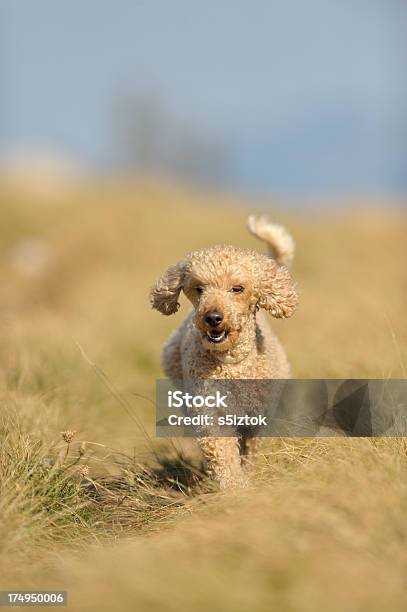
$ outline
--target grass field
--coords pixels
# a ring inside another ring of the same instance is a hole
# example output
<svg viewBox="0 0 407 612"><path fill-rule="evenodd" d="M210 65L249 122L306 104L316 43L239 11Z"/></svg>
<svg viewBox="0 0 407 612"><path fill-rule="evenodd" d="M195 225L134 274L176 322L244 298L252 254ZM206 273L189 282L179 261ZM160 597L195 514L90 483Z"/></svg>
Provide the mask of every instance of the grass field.
<svg viewBox="0 0 407 612"><path fill-rule="evenodd" d="M263 249L245 230L246 214L260 210L262 204L146 183L105 183L66 186L50 197L0 184L0 381L0 588L5 589L63 589L69 591L69 610L177 611L184 610L373 611L406 610L407 532L407 441L400 439L310 439L270 440L251 467L251 484L247 490L218 494L200 475L200 458L192 442L154 439L154 384L160 375L159 356L162 343L186 312L185 300L179 314L166 318L149 309L148 288L165 267L193 249L221 242ZM285 223L296 237L297 255L293 271L301 291L300 309L291 320L273 324L286 348L296 377L406 377L407 215L389 209L369 210L369 201L341 213L288 215L270 203L263 203L271 219Z"/></svg>

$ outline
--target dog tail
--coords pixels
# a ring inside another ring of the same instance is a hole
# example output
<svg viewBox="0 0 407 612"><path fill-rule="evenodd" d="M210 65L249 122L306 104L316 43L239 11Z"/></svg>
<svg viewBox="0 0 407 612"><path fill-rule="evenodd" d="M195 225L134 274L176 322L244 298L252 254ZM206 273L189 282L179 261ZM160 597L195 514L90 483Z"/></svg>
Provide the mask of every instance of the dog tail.
<svg viewBox="0 0 407 612"><path fill-rule="evenodd" d="M272 223L264 216L260 216L250 215L247 221L247 227L250 233L266 243L270 257L274 258L279 265L284 265L289 268L294 258L295 250L295 244L294 240L287 230L281 225Z"/></svg>

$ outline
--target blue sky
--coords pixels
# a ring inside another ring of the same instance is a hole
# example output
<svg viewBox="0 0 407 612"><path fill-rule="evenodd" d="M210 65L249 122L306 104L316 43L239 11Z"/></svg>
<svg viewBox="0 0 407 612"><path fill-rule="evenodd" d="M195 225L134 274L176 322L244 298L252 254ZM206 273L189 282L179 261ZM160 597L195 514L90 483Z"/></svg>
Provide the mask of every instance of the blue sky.
<svg viewBox="0 0 407 612"><path fill-rule="evenodd" d="M2 0L0 4L0 74L2 85L0 125L0 152L6 155L16 151L38 150L62 153L86 166L104 168L117 164L114 113L115 103L129 91L158 97L179 123L196 127L227 144L232 156L232 186L241 189L310 196L325 194L359 193L374 194L407 194L407 3L402 0L269 0L173 1L157 0Z"/></svg>

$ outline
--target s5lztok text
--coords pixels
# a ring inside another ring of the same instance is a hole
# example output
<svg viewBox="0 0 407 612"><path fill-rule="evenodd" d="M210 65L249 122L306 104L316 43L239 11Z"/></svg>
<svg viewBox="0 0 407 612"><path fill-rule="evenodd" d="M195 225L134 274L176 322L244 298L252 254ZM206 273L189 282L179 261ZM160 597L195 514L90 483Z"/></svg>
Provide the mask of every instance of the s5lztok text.
<svg viewBox="0 0 407 612"><path fill-rule="evenodd" d="M267 426L267 418L263 415L245 415L239 416L234 414L218 416L203 415L203 414L191 416L180 416L173 414L168 417L168 424L171 426L196 426L200 427L217 425L219 427L246 427L250 426L255 427Z"/></svg>

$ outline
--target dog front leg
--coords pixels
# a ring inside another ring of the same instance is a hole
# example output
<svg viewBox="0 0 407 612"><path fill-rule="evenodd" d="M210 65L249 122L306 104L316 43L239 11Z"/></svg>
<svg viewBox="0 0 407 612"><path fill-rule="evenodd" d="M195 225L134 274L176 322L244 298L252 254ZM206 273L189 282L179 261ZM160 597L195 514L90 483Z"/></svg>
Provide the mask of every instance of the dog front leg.
<svg viewBox="0 0 407 612"><path fill-rule="evenodd" d="M204 455L207 466L207 472L211 479L218 483L220 489L226 489L231 487L242 486L245 481L244 475L241 464L240 451L238 439L233 437L218 438L212 437L207 437L198 439L199 445Z"/></svg>

